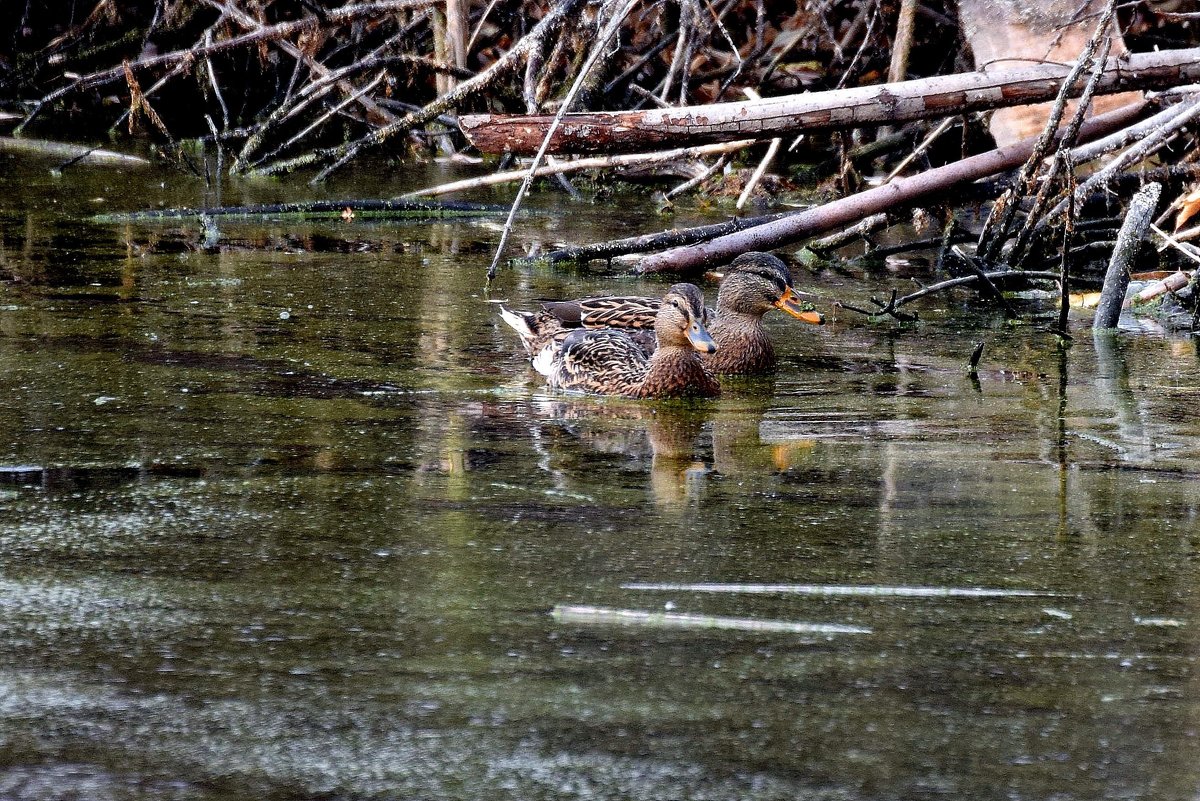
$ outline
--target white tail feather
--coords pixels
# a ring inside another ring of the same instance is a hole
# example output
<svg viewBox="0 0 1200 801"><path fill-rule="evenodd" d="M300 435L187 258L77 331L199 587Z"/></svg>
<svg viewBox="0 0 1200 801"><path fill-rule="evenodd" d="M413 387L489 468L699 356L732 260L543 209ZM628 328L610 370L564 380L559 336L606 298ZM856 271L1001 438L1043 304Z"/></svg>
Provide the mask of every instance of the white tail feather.
<svg viewBox="0 0 1200 801"><path fill-rule="evenodd" d="M531 363L534 369L544 376L549 377L554 371L554 367L555 355L558 349L552 344L544 347L536 354L532 357Z"/></svg>
<svg viewBox="0 0 1200 801"><path fill-rule="evenodd" d="M523 339L533 336L533 332L529 326L525 317L521 314L513 312L508 309L504 306L500 304L499 311L501 316L505 323L515 330Z"/></svg>

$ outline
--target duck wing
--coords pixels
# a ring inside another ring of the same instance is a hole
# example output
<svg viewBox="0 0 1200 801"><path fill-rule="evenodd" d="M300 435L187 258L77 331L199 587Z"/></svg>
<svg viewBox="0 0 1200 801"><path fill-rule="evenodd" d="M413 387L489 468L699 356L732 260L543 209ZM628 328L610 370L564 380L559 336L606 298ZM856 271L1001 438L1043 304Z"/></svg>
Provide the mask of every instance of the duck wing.
<svg viewBox="0 0 1200 801"><path fill-rule="evenodd" d="M547 350L540 355L552 360L545 371L535 362L535 366L545 375L550 386L565 389L601 394L629 395L636 392L648 369L648 361L643 351L633 339L622 332L610 329L577 329L565 337L555 356Z"/></svg>
<svg viewBox="0 0 1200 801"><path fill-rule="evenodd" d="M542 310L569 327L638 329L653 329L654 321L661 304L661 299L635 296L613 296L564 301L549 301L542 304Z"/></svg>

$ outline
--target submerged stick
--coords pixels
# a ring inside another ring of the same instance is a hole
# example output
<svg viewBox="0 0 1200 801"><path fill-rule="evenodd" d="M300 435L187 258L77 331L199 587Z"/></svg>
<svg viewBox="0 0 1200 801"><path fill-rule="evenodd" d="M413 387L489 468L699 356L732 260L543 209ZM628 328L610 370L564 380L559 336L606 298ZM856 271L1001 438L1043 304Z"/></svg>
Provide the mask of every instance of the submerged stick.
<svg viewBox="0 0 1200 801"><path fill-rule="evenodd" d="M461 202L424 202L408 200L379 200L345 199L274 204L204 208L176 208L96 215L92 220L99 223L142 222L184 219L198 217L244 218L249 219L261 218L306 220L315 219L352 219L358 217L369 219L408 218L432 218L456 216L498 216L507 212L505 207Z"/></svg>
<svg viewBox="0 0 1200 801"><path fill-rule="evenodd" d="M560 623L634 625L653 628L709 629L770 633L809 634L872 634L871 628L839 624L822 624L776 620L768 620L667 612L655 612L587 606L556 605L551 612L552 617Z"/></svg>
<svg viewBox="0 0 1200 801"><path fill-rule="evenodd" d="M1121 229L1105 276L1101 297L1093 323L1093 329L1112 329L1117 327L1130 277L1131 270L1152 222L1162 187L1159 183L1150 183L1137 193L1130 202L1129 209Z"/></svg>

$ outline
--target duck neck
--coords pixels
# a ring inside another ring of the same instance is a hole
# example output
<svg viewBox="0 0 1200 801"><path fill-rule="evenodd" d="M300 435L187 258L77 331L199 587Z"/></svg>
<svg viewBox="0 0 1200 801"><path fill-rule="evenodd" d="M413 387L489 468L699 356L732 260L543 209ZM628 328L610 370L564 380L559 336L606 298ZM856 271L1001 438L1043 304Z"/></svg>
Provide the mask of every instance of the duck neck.
<svg viewBox="0 0 1200 801"><path fill-rule="evenodd" d="M775 365L776 359L774 348L762 322L762 314L751 314L722 310L709 330L717 346L717 352L705 357L705 362L715 373L736 374L770 371Z"/></svg>
<svg viewBox="0 0 1200 801"><path fill-rule="evenodd" d="M637 391L637 396L645 398L711 397L719 394L719 385L702 362L697 352L689 347L661 345L650 359L647 372Z"/></svg>

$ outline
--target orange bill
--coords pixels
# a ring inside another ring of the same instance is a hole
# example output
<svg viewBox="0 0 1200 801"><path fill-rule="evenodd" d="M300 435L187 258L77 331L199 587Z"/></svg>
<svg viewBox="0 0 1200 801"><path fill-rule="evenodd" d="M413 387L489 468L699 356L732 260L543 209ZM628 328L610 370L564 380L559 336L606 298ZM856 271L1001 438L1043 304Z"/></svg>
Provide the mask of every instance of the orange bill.
<svg viewBox="0 0 1200 801"><path fill-rule="evenodd" d="M791 287L786 287L784 293L774 304L777 308L802 321L810 324L819 325L824 324L824 316L818 312L805 309L796 294Z"/></svg>

